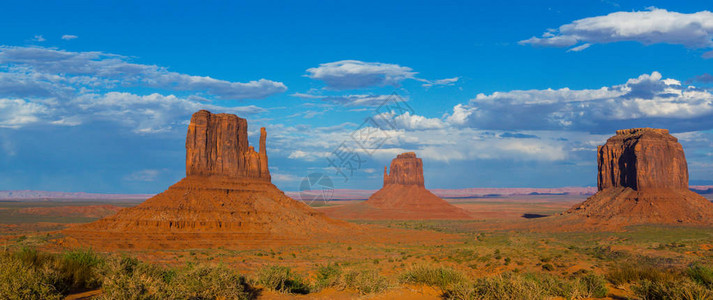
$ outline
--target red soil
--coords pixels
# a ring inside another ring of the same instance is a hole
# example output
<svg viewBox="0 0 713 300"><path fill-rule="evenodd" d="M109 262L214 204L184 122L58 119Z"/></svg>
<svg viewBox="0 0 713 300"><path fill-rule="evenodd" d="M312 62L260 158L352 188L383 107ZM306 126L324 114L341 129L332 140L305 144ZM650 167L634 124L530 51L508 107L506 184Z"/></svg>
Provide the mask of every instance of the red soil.
<svg viewBox="0 0 713 300"><path fill-rule="evenodd" d="M107 204L105 205L73 206L43 207L30 207L18 209L17 213L48 216L75 217L102 218L114 214L123 208L121 207Z"/></svg>
<svg viewBox="0 0 713 300"><path fill-rule="evenodd" d="M335 207L326 207L319 210L331 217L342 219L366 219L370 220L383 219L398 219L403 220L426 219L471 219L470 214L464 209L453 206L444 200L433 194L422 186L412 185L391 184L383 188L370 197L366 202Z"/></svg>

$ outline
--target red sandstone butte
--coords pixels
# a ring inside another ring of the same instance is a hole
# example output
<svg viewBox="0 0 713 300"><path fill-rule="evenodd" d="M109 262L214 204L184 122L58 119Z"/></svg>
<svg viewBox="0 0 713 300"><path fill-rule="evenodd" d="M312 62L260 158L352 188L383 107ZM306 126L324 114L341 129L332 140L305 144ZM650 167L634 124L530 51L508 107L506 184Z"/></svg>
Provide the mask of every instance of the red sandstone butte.
<svg viewBox="0 0 713 300"><path fill-rule="evenodd" d="M683 148L676 138L670 135L667 129L636 128L620 130L603 145L598 147L598 192L586 200L567 211L564 215L577 217L604 227L616 227L637 224L711 224L713 220L713 203L688 189L688 170Z"/></svg>
<svg viewBox="0 0 713 300"><path fill-rule="evenodd" d="M417 157L414 152L400 154L391 162L390 171L384 170L384 183L382 188L371 196L368 200L362 203L337 207L332 207L321 209L329 216L344 219L470 219L471 217L466 210L454 206L430 192L424 186L423 166L422 159Z"/></svg>
<svg viewBox="0 0 713 300"><path fill-rule="evenodd" d="M87 245L102 249L172 249L201 248L221 246L230 247L261 247L317 239L328 234L342 234L356 227L342 221L332 220L303 203L288 197L271 183L266 148L266 130L261 128L260 148L257 153L247 142L247 121L232 114L213 114L202 109L192 116L186 140L186 177L163 192L134 207L121 210L116 214L91 223L78 225L65 230L68 237L65 243Z"/></svg>
<svg viewBox="0 0 713 300"><path fill-rule="evenodd" d="M207 176L215 175L234 178L252 178L270 181L270 177L265 146L266 136L266 129L261 127L260 146L259 152L254 151L253 147L248 145L247 130L247 120L243 119L231 114L212 114L204 109L193 114L188 130L186 141L186 175Z"/></svg>

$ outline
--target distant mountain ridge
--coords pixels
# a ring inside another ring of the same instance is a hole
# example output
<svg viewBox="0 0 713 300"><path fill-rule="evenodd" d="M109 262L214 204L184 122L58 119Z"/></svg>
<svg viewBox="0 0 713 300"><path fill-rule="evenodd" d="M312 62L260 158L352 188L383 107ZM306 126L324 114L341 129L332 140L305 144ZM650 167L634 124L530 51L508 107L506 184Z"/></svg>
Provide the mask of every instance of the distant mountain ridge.
<svg viewBox="0 0 713 300"><path fill-rule="evenodd" d="M454 189L429 189L436 195L443 198L471 198L494 197L526 195L579 195L583 196L592 195L597 191L597 187L564 187L560 188L476 188ZM0 191L0 200L63 200L67 201L72 200L104 200L108 201L129 200L145 200L155 195L153 194L110 194L75 192L61 192L26 190L9 190L5 191ZM365 200L377 190L339 189L335 189L330 199L337 200ZM700 194L713 194L713 185L698 185L689 187L690 190ZM316 190L315 191L301 192L297 191L285 192L288 196L298 200L302 197L300 194L307 196L323 192Z"/></svg>
<svg viewBox="0 0 713 300"><path fill-rule="evenodd" d="M597 187L564 187L560 188L476 188L454 189L428 189L434 194L443 198L476 198L505 196L528 195L592 195L597 191ZM334 189L331 199L336 200L359 200L369 198L376 190L337 189L336 189ZM305 192L285 192L292 197L298 199L303 195L308 196L323 192L320 190Z"/></svg>
<svg viewBox="0 0 713 300"><path fill-rule="evenodd" d="M0 200L86 200L84 201L93 200L144 200L150 198L154 194L104 194L96 193L74 192L60 192L46 191L24 190L9 190L7 191L0 191Z"/></svg>

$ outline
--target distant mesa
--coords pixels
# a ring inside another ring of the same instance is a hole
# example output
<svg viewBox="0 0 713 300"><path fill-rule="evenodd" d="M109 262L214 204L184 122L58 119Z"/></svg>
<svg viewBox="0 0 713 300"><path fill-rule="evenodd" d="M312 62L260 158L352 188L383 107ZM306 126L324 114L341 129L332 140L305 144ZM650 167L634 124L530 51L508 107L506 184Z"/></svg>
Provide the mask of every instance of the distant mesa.
<svg viewBox="0 0 713 300"><path fill-rule="evenodd" d="M713 220L713 204L703 197L689 190L688 181L688 170L683 148L676 138L669 134L667 129L636 128L620 130L603 145L598 147L598 192L583 202L566 211L563 215L584 220L588 223L611 227L640 224L711 224Z"/></svg>
<svg viewBox="0 0 713 300"><path fill-rule="evenodd" d="M383 187L375 193L365 202L356 204L336 207L328 207L321 210L331 217L346 219L470 219L471 217L466 210L454 206L427 190L424 185L423 166L422 159L417 157L414 152L400 154L391 162L390 171L385 166Z"/></svg>
<svg viewBox="0 0 713 300"><path fill-rule="evenodd" d="M267 246L275 244L291 243L331 234L342 234L355 226L342 221L332 220L303 203L288 197L271 183L266 146L266 129L261 127L259 151L248 145L247 121L232 114L215 114L202 110L193 114L189 125L186 143L186 177L163 192L134 207L121 210L116 214L92 223L75 226L66 230L68 243L75 242L100 248L141 249L166 249L201 248L217 246L238 247Z"/></svg>
<svg viewBox="0 0 713 300"><path fill-rule="evenodd" d="M384 167L384 187L395 184L410 185L414 185L424 187L423 166L421 158L417 158L415 152L407 152L398 155L391 163L391 172L389 175L387 166Z"/></svg>

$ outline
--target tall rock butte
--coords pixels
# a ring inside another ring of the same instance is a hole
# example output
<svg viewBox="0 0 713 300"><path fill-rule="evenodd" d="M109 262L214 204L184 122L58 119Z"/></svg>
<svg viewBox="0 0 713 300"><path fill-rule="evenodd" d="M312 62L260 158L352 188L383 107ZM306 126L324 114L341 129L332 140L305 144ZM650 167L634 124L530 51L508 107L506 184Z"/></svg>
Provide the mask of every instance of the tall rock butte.
<svg viewBox="0 0 713 300"><path fill-rule="evenodd" d="M202 110L192 115L186 141L186 177L163 192L134 207L122 209L116 214L91 223L78 225L65 230L67 243L77 243L103 249L172 249L201 248L218 246L233 247L262 247L343 234L355 227L343 221L332 220L303 203L288 197L271 183L266 147L266 131L261 127L260 146L258 153L248 144L247 121L232 114L215 114Z"/></svg>
<svg viewBox="0 0 713 300"><path fill-rule="evenodd" d="M329 216L344 219L470 219L471 217L466 210L454 206L427 190L424 185L423 166L422 159L417 157L414 152L401 153L391 161L390 172L385 166L383 187L375 193L366 201L362 203L337 207L332 207L321 209Z"/></svg>
<svg viewBox="0 0 713 300"><path fill-rule="evenodd" d="M688 189L688 170L683 148L676 138L669 134L667 129L636 128L620 130L603 145L598 147L598 192L586 200L563 214L583 219L590 223L605 227L617 227L636 224L711 224L713 220L713 203Z"/></svg>

